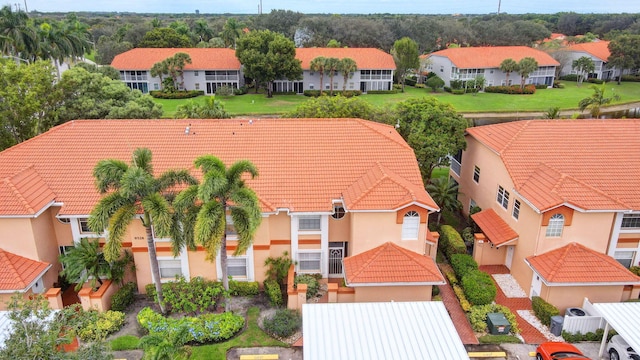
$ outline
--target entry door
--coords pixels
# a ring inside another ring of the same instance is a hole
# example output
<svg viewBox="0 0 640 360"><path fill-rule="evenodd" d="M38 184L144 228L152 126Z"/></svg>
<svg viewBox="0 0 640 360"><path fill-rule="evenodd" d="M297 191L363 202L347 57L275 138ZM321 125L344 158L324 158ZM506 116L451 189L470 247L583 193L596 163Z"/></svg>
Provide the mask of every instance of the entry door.
<svg viewBox="0 0 640 360"><path fill-rule="evenodd" d="M532 277L531 286L529 297L531 298L535 296L539 296L541 291L541 285L542 283L540 277L534 272Z"/></svg>
<svg viewBox="0 0 640 360"><path fill-rule="evenodd" d="M328 274L329 278L339 278L343 276L343 272L342 261L344 258L346 251L346 243L342 242L330 242L329 247L329 267L328 265L329 270Z"/></svg>
<svg viewBox="0 0 640 360"><path fill-rule="evenodd" d="M507 249L505 262L505 266L510 269L512 264L515 247L516 246L507 246Z"/></svg>

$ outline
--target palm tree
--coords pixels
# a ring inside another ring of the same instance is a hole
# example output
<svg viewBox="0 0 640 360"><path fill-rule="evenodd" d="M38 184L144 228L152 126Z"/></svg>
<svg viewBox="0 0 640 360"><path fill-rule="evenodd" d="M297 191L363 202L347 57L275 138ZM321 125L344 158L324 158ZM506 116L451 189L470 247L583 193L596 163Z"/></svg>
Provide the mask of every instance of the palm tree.
<svg viewBox="0 0 640 360"><path fill-rule="evenodd" d="M203 42L207 42L212 38L214 34L212 29L209 26L206 20L202 19L200 19L195 22L193 32L198 36L200 41Z"/></svg>
<svg viewBox="0 0 640 360"><path fill-rule="evenodd" d="M348 79L352 77L353 77L353 73L358 70L357 65L357 64L353 59L349 58L344 58L342 59L341 59L339 64L338 69L343 75L344 80L343 85L343 92L346 91L346 87Z"/></svg>
<svg viewBox="0 0 640 360"><path fill-rule="evenodd" d="M193 100L189 100L183 104L178 106L174 115L175 118L185 118L208 119L221 119L230 118L230 116L224 109L223 105L219 100L215 100L215 96L206 96L204 103L197 103Z"/></svg>
<svg viewBox="0 0 640 360"><path fill-rule="evenodd" d="M510 58L503 60L499 67L501 71L505 73L506 81L506 85L509 86L509 76L511 72L517 72L518 70L518 65L515 60L514 60Z"/></svg>
<svg viewBox="0 0 640 360"><path fill-rule="evenodd" d="M246 251L252 244L254 235L261 221L261 211L258 199L254 191L246 186L242 177L246 172L252 179L258 175L257 169L249 160L240 160L228 167L219 159L212 155L204 155L196 159L194 163L196 167L201 169L204 175L201 184L191 186L184 190L175 198L174 205L176 212L180 216L187 217L192 216L197 211L195 222L186 221L182 220L183 228L188 234L193 234L195 242L203 246L207 252L207 259L214 260L219 250L220 254L221 277L224 289L229 290L227 271L227 232L232 226L238 237L238 244L234 254L240 254ZM231 216L232 224L227 224L227 213ZM225 304L225 310L228 310L228 304Z"/></svg>
<svg viewBox="0 0 640 360"><path fill-rule="evenodd" d="M315 58L311 60L310 65L310 70L316 72L320 73L320 95L324 94L323 93L323 85L325 69L327 64L327 58L321 56Z"/></svg>
<svg viewBox="0 0 640 360"><path fill-rule="evenodd" d="M340 60L336 58L327 58L326 61L325 67L325 71L329 74L330 80L330 96L334 95L333 94L333 79L335 75L339 68L339 66Z"/></svg>
<svg viewBox="0 0 640 360"><path fill-rule="evenodd" d="M167 73L172 77L174 83L174 87L178 88L184 88L184 73L183 71L186 64L191 64L192 60L189 54L180 52L162 61L166 64ZM181 80L179 87L177 86L178 76L180 76Z"/></svg>
<svg viewBox="0 0 640 360"><path fill-rule="evenodd" d="M525 57L518 62L518 70L517 70L521 77L521 89L524 89L526 80L530 74L537 70L539 65L535 59L531 57Z"/></svg>
<svg viewBox="0 0 640 360"><path fill-rule="evenodd" d="M163 75L168 74L168 64L166 60L165 60L158 62L153 65L150 70L150 75L153 77L159 77L161 86L161 90L165 90L163 88Z"/></svg>
<svg viewBox="0 0 640 360"><path fill-rule="evenodd" d="M185 345L189 337L189 327L183 324L177 331L173 332L166 338L156 334L143 336L140 340L139 345L144 351L144 360L161 360L188 359L191 354L191 348Z"/></svg>
<svg viewBox="0 0 640 360"><path fill-rule="evenodd" d="M107 241L104 247L105 260L114 261L120 257L123 238L130 224L140 215L140 219L145 228L152 276L154 282L161 311L165 312L163 301L160 275L153 234L152 227L158 237L167 237L171 232L174 224L169 202L166 197L171 196L170 189L179 184L186 184L191 185L196 183L195 179L185 170L169 170L157 177L153 176L152 155L151 150L144 148L137 148L133 153L132 160L130 166L121 160L113 159L100 160L95 167L93 173L98 191L104 195L92 211L89 218L89 227L94 231L100 233L107 229ZM174 254L180 250L173 248Z"/></svg>
<svg viewBox="0 0 640 360"><path fill-rule="evenodd" d="M63 271L59 274L70 282L76 284L75 291L80 290L84 284L89 280L92 288L96 288L96 283L103 284L102 278L110 276L111 269L99 247L99 240L90 241L86 238L82 238L75 246L63 255L61 255L59 260L63 266Z"/></svg>
<svg viewBox="0 0 640 360"><path fill-rule="evenodd" d="M461 209L461 202L457 199L458 193L458 185L452 182L449 182L448 178L435 178L425 187L429 193L441 210L438 214L437 223L439 224L441 219L442 211L455 211Z"/></svg>
<svg viewBox="0 0 640 360"><path fill-rule="evenodd" d="M223 30L219 36L224 40L226 46L229 47L233 46L234 50L236 47L236 39L242 35L242 24L238 23L235 18L229 18L224 25Z"/></svg>
<svg viewBox="0 0 640 360"><path fill-rule="evenodd" d="M0 10L0 34L3 38L1 52L7 55L17 56L26 59L31 59L37 47L37 35L34 28L28 25L28 15L22 11L13 12L10 5L5 5Z"/></svg>
<svg viewBox="0 0 640 360"><path fill-rule="evenodd" d="M580 111L584 111L585 109L589 109L590 115L594 118L599 118L601 113L601 108L609 104L615 100L619 100L620 98L617 94L610 97L605 97L605 89L606 83L603 83L601 86L593 85L590 88L594 90L594 92L590 97L582 99L579 103L579 107Z"/></svg>
<svg viewBox="0 0 640 360"><path fill-rule="evenodd" d="M544 114L543 118L546 119L559 119L561 116L560 107L550 107Z"/></svg>

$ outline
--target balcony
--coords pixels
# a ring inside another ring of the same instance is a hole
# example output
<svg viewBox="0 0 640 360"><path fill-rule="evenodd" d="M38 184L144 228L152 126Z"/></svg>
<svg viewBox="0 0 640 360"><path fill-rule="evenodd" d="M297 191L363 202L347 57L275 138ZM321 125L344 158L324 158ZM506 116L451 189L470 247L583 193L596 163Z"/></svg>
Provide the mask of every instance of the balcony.
<svg viewBox="0 0 640 360"><path fill-rule="evenodd" d="M450 168L459 178L461 170L461 166L460 162L453 157L450 157Z"/></svg>

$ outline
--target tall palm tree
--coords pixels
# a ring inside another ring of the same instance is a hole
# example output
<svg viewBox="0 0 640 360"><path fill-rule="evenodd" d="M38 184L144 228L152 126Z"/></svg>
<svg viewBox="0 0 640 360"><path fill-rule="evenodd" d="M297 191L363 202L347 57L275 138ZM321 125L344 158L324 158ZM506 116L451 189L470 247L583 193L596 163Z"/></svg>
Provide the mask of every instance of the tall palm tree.
<svg viewBox="0 0 640 360"><path fill-rule="evenodd" d="M336 58L327 58L326 61L325 70L328 74L330 78L330 94L332 97L334 88L333 83L333 79L339 68L340 64L340 59Z"/></svg>
<svg viewBox="0 0 640 360"><path fill-rule="evenodd" d="M212 29L209 26L206 20L202 19L200 19L195 22L194 26L193 31L199 38L200 42L207 42L212 38L214 34Z"/></svg>
<svg viewBox="0 0 640 360"><path fill-rule="evenodd" d="M31 59L37 47L37 35L33 26L29 26L28 17L27 13L21 11L13 12L10 5L5 5L0 10L0 36L3 36L2 47L0 50L3 54L20 57L24 59Z"/></svg>
<svg viewBox="0 0 640 360"><path fill-rule="evenodd" d="M161 90L164 90L163 86L164 82L163 79L163 75L168 74L168 64L166 60L164 60L153 64L153 65L150 70L150 75L153 77L159 77L161 86Z"/></svg>
<svg viewBox="0 0 640 360"><path fill-rule="evenodd" d="M190 328L186 325L182 325L177 331L173 332L166 338L156 334L143 336L140 340L139 345L144 351L144 360L171 360L188 359L191 354L191 346L185 345L189 338L189 332Z"/></svg>
<svg viewBox="0 0 640 360"><path fill-rule="evenodd" d="M322 95L323 91L323 84L325 71L327 63L327 58L320 56L311 60L310 65L310 70L316 72L320 73L320 95Z"/></svg>
<svg viewBox="0 0 640 360"><path fill-rule="evenodd" d="M510 58L506 58L508 59L503 60L500 65L499 68L501 71L505 73L506 81L506 85L509 86L509 77L510 73L519 71L518 70L518 63L514 60Z"/></svg>
<svg viewBox="0 0 640 360"><path fill-rule="evenodd" d="M229 287L227 272L227 235L228 225L232 225L238 237L238 244L234 254L240 254L246 251L251 245L256 231L262 220L260 207L258 199L254 191L246 186L242 178L245 173L254 179L258 174L257 168L248 160L240 160L228 167L219 159L212 155L204 155L196 159L194 163L196 167L201 169L203 173L203 179L201 184L191 186L181 192L174 201L175 213L185 217L192 217L198 211L194 222L182 221L184 231L193 235L195 242L203 246L207 252L207 259L214 260L219 250L220 254L221 277L224 289L228 291ZM229 214L233 224L227 224L227 214ZM224 307L228 311L228 303Z"/></svg>
<svg viewBox="0 0 640 360"><path fill-rule="evenodd" d="M93 173L98 191L104 195L91 212L88 224L93 231L100 233L107 229L107 241L104 248L105 260L114 261L120 257L123 237L129 226L139 215L145 229L152 274L161 311L165 312L163 301L160 275L152 228L158 237L168 237L172 232L173 218L167 197L173 195L170 190L177 185L184 184L191 185L196 183L195 179L191 176L187 170L170 170L154 178L152 163L152 152L146 148L137 148L133 153L132 160L130 166L121 160L113 159L100 160L95 167ZM180 250L174 248L174 254Z"/></svg>
<svg viewBox="0 0 640 360"><path fill-rule="evenodd" d="M340 60L339 64L338 69L343 75L344 80L343 85L343 91L346 91L347 82L349 78L353 77L354 72L358 70L357 65L357 64L354 59L348 58L344 58Z"/></svg>
<svg viewBox="0 0 640 360"><path fill-rule="evenodd" d="M234 50L236 47L236 41L242 34L242 24L238 22L235 18L229 18L226 22L223 27L223 31L221 32L220 36L224 41L226 46L229 47L233 46Z"/></svg>
<svg viewBox="0 0 640 360"><path fill-rule="evenodd" d="M63 255L60 256L60 261L64 268L60 275L67 279L71 283L76 283L75 291L80 290L85 282L89 280L91 287L96 288L96 283L103 284L102 277L110 277L111 267L100 250L98 239L91 241L86 238L82 238L75 246Z"/></svg>
<svg viewBox="0 0 640 360"><path fill-rule="evenodd" d="M606 83L603 83L601 86L593 85L590 88L594 90L594 92L590 97L582 99L579 103L579 107L580 111L584 111L585 109L589 109L590 115L594 118L599 118L601 113L601 108L609 104L615 100L619 100L620 98L617 94L610 97L605 97L605 89Z"/></svg>
<svg viewBox="0 0 640 360"><path fill-rule="evenodd" d="M442 211L446 210L449 211L455 211L461 209L461 202L457 199L458 193L458 185L452 182L449 182L449 178L437 178L431 179L431 183L426 186L428 192L441 210L438 214L437 223L439 224L441 219Z"/></svg>

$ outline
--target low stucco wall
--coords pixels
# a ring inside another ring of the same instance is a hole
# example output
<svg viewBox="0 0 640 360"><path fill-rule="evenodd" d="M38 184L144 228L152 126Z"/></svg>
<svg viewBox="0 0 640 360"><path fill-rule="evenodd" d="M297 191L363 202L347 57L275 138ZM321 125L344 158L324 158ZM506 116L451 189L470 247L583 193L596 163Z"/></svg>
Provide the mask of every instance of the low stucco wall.
<svg viewBox="0 0 640 360"><path fill-rule="evenodd" d="M354 302L384 302L395 301L399 302L410 301L431 301L431 296L432 286L429 285L425 286L377 286L355 287L355 291Z"/></svg>
<svg viewBox="0 0 640 360"><path fill-rule="evenodd" d="M491 244L488 240L476 240L474 243L473 256L474 260L478 263L479 266L486 265L505 265L506 250L506 246L501 247L497 248Z"/></svg>
<svg viewBox="0 0 640 360"><path fill-rule="evenodd" d="M119 289L119 285L113 284L111 280L105 280L101 287L96 291L94 291L90 288L82 288L78 294L82 306L84 310L94 309L101 312L109 310L111 305L111 298L115 292Z"/></svg>

